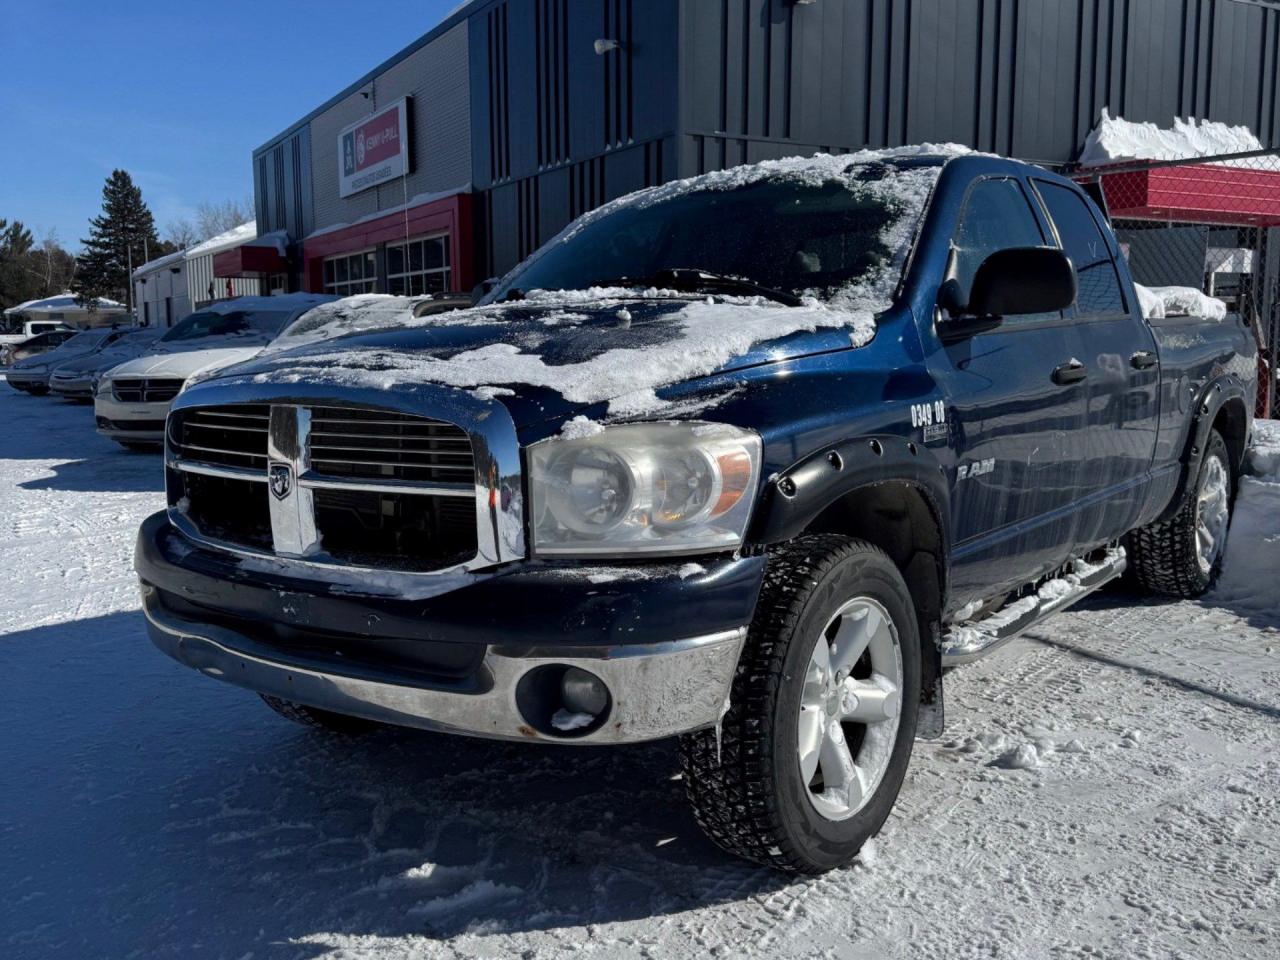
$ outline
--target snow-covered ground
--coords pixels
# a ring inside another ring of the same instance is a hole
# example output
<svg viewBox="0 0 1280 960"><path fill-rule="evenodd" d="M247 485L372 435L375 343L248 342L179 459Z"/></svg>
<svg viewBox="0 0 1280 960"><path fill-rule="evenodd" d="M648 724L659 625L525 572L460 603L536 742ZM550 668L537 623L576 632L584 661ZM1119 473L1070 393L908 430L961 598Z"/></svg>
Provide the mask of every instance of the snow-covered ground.
<svg viewBox="0 0 1280 960"><path fill-rule="evenodd" d="M387 730L359 740L340 740L286 723L251 696L176 665L149 646L138 614L130 556L137 522L161 505L159 458L123 452L93 434L89 409L20 395L0 387L0 957L27 958L677 957L1274 958L1280 935L1280 482L1248 482L1222 593L1203 603L1169 603L1110 590L947 680L948 738L918 746L897 813L855 867L800 881L732 861L704 840L685 808L670 743L618 750L533 748ZM1269 579L1244 575L1255 564Z"/></svg>

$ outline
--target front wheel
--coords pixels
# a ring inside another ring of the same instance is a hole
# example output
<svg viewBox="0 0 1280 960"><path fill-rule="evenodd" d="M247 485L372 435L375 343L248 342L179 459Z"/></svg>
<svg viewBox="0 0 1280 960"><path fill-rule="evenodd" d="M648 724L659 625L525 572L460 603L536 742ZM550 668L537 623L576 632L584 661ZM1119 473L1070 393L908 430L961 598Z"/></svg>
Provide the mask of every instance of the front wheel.
<svg viewBox="0 0 1280 960"><path fill-rule="evenodd" d="M921 663L919 631L909 591L897 568L882 550L864 542L833 535L801 537L771 553L762 591L720 730L703 731L682 737L683 780L697 820L713 841L732 854L792 872L819 873L846 864L882 826L898 795L911 755L919 704Z"/></svg>

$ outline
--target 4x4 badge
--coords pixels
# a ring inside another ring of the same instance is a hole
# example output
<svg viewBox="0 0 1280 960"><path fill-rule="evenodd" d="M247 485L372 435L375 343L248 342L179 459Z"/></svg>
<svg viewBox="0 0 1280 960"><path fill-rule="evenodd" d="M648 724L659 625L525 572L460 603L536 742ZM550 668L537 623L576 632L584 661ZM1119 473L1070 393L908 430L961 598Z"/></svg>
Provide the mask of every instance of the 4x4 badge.
<svg viewBox="0 0 1280 960"><path fill-rule="evenodd" d="M281 463L271 463L268 470L268 477L271 493L278 500L283 500L289 496L292 490L293 482L293 472L290 465Z"/></svg>

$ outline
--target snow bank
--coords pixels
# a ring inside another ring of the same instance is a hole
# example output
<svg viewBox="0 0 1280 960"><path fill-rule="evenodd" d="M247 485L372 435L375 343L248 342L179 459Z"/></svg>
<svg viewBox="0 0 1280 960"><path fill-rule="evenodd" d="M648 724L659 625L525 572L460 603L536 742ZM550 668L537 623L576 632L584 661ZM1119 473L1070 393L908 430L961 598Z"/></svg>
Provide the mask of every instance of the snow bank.
<svg viewBox="0 0 1280 960"><path fill-rule="evenodd" d="M1112 118L1105 107L1098 123L1086 139L1079 161L1085 167L1099 166L1137 160L1171 160L1222 155L1263 149L1263 145L1247 126L1230 126L1220 122L1175 118L1173 128L1162 128L1151 122L1132 122L1119 117ZM1232 165L1270 167L1265 157L1261 162L1254 160L1232 161Z"/></svg>
<svg viewBox="0 0 1280 960"><path fill-rule="evenodd" d="M1248 456L1248 467L1254 475L1242 477L1226 547L1221 576L1211 596L1212 601L1246 612L1280 618L1280 607L1276 599L1276 590L1280 580L1280 421L1254 421L1254 444Z"/></svg>
<svg viewBox="0 0 1280 960"><path fill-rule="evenodd" d="M1178 286L1147 287L1134 283L1143 316L1149 319L1157 319L1175 316L1191 316L1217 321L1225 320L1228 307L1224 301L1207 295L1195 288Z"/></svg>

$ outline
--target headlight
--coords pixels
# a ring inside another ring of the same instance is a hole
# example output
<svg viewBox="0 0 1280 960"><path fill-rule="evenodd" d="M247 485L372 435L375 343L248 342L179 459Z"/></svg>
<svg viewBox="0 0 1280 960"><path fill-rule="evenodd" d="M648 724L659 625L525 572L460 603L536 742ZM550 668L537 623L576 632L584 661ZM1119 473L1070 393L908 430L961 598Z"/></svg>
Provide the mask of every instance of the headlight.
<svg viewBox="0 0 1280 960"><path fill-rule="evenodd" d="M593 436L571 439L555 438L530 446L528 453L535 553L542 555L574 555L685 554L736 549L743 542L760 470L761 444L758 434L731 426L693 422L614 425Z"/></svg>
<svg viewBox="0 0 1280 960"><path fill-rule="evenodd" d="M110 375L104 375L96 379L94 387L95 395L111 393L112 379Z"/></svg>

